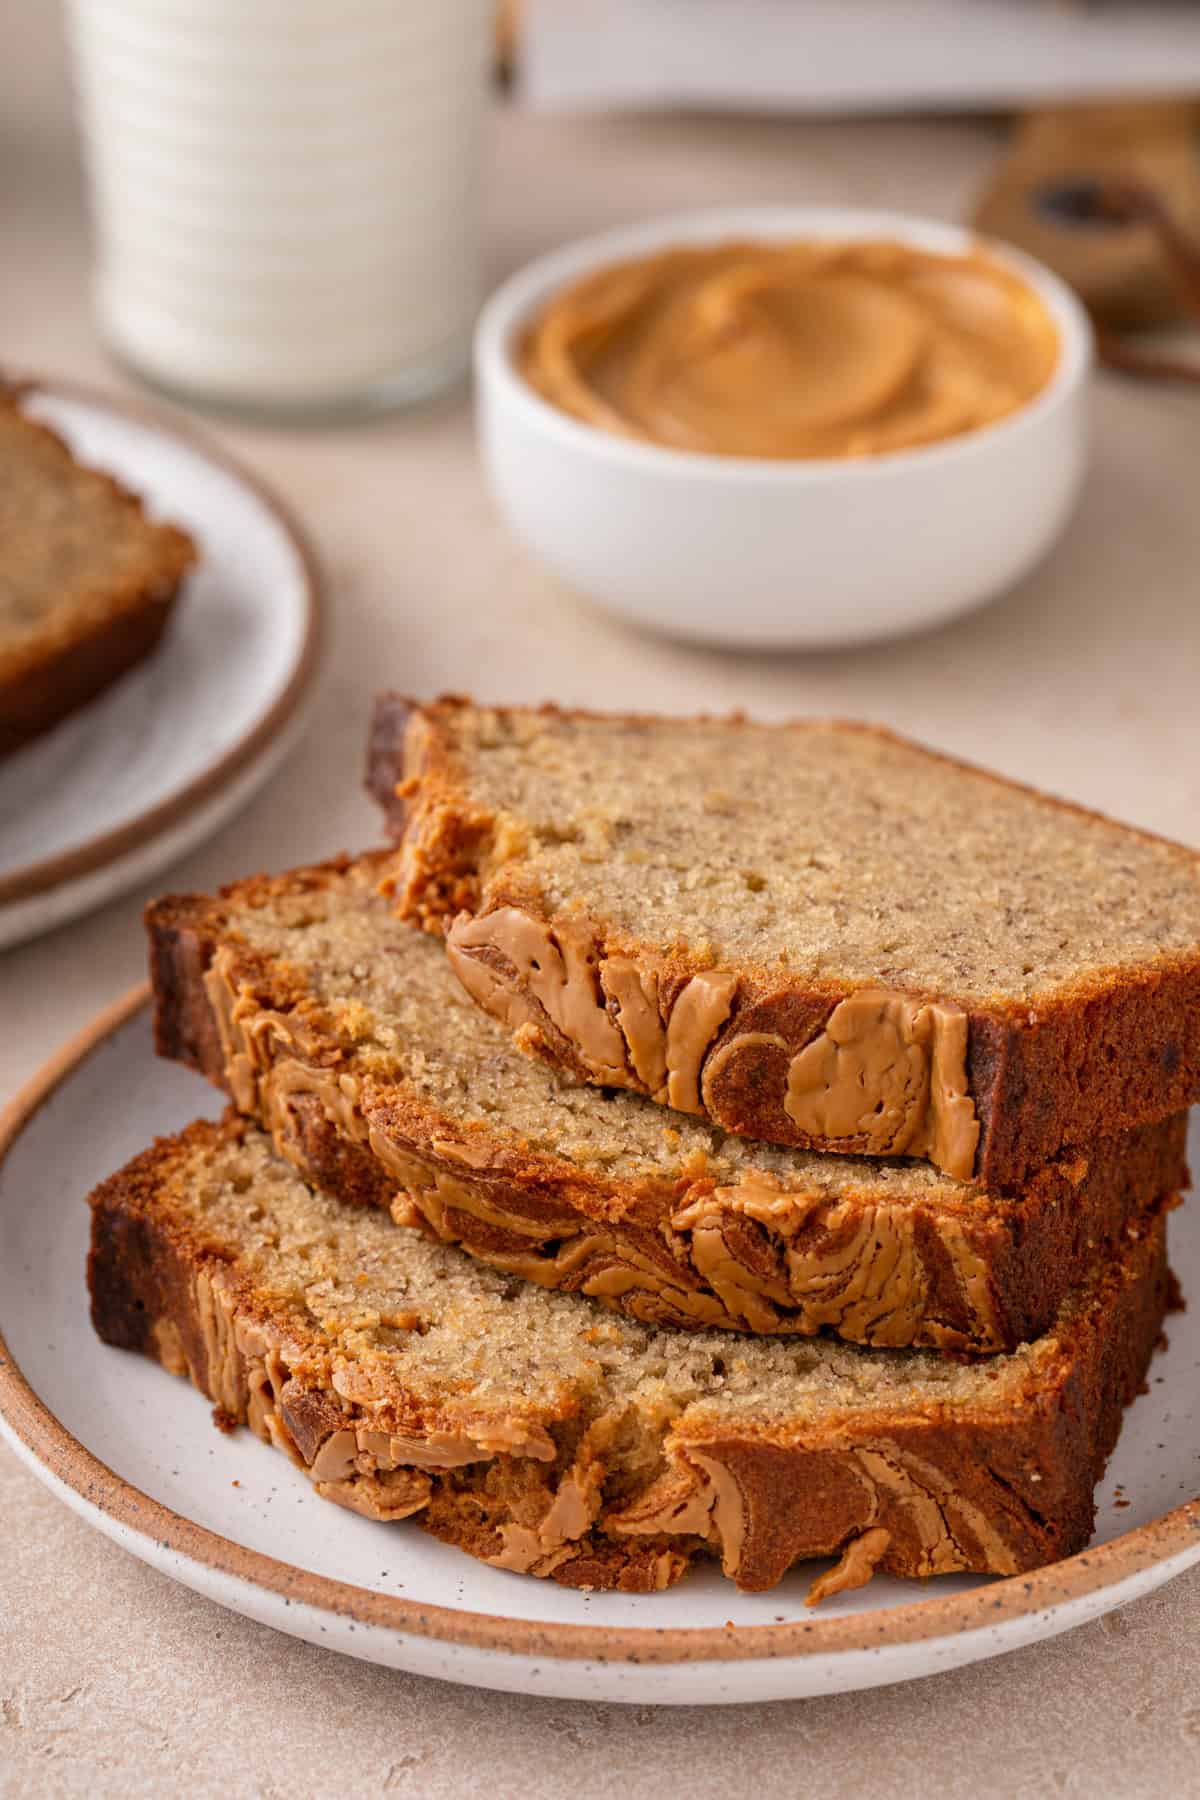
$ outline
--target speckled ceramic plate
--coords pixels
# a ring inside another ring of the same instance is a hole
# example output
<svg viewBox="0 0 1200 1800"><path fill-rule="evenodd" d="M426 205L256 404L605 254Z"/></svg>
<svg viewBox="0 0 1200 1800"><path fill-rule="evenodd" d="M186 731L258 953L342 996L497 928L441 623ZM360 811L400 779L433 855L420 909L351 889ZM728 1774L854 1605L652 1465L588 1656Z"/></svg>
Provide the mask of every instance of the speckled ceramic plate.
<svg viewBox="0 0 1200 1800"><path fill-rule="evenodd" d="M293 739L316 669L319 632L319 584L315 563L299 531L272 496L215 448L155 415L66 385L39 381L31 386L24 409L62 433L80 458L114 474L146 499L151 512L185 526L197 542L201 558L185 585L162 643L148 659L93 702L0 764L0 947L21 941L78 915L147 879L209 835L244 805L275 769Z"/></svg>
<svg viewBox="0 0 1200 1800"><path fill-rule="evenodd" d="M1089 1551L1031 1576L989 1581L950 1576L923 1588L883 1578L810 1612L803 1604L811 1567L764 1595L740 1595L710 1567L663 1595L584 1594L485 1567L407 1524L380 1526L322 1502L299 1471L244 1431L228 1438L214 1431L204 1399L150 1363L97 1343L88 1320L83 1278L89 1189L149 1141L220 1103L193 1075L153 1059L143 994L134 994L98 1020L38 1075L0 1121L0 1421L7 1439L47 1485L91 1523L161 1570L223 1604L293 1635L380 1663L470 1684L594 1700L721 1703L826 1693L909 1679L1001 1653L1068 1629L1153 1589L1200 1558L1200 1305L1169 1320L1170 1347L1154 1362L1148 1391L1134 1404L1102 1490L1097 1534ZM1200 1294L1200 1214L1172 1220L1173 1259L1186 1288Z"/></svg>

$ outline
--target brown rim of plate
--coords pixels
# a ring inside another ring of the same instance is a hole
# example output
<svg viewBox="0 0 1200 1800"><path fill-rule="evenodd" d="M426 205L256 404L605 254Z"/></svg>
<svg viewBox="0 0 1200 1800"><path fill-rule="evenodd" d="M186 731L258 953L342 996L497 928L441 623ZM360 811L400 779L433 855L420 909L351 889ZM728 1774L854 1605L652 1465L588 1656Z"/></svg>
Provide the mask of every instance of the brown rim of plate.
<svg viewBox="0 0 1200 1800"><path fill-rule="evenodd" d="M878 1611L757 1626L695 1627L609 1627L533 1621L452 1609L377 1592L307 1571L242 1546L177 1514L131 1485L86 1450L37 1396L11 1356L0 1328L0 1416L31 1456L84 1502L122 1528L209 1571L364 1625L508 1654L637 1664L745 1660L867 1652L990 1628L1101 1592L1190 1549L1200 1559L1200 1497L1108 1542L1030 1574L986 1581L973 1590ZM28 1123L77 1067L148 1004L150 987L145 982L105 1009L52 1057L0 1113L0 1171ZM647 1620L655 1602L647 1598Z"/></svg>
<svg viewBox="0 0 1200 1800"><path fill-rule="evenodd" d="M254 760L291 720L310 688L319 661L324 630L323 579L317 559L300 525L267 485L199 431L138 400L111 396L82 383L35 377L14 377L14 385L26 392L80 402L131 420L188 446L249 490L282 530L298 557L305 602L303 637L294 668L282 692L255 725L218 760L184 786L137 817L80 845L0 877L0 906L20 902L101 869L163 833L222 788Z"/></svg>

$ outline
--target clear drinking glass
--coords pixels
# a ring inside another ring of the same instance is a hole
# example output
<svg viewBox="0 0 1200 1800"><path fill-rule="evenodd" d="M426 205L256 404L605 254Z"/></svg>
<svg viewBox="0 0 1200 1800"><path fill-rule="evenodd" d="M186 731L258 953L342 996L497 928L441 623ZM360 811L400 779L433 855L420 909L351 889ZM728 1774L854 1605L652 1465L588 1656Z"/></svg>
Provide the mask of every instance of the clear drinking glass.
<svg viewBox="0 0 1200 1800"><path fill-rule="evenodd" d="M262 415L322 415L366 411L419 399L456 380L465 371L478 292L480 134L490 47L491 0L68 0L68 15L92 203L98 324L112 352L150 382L184 399Z"/></svg>

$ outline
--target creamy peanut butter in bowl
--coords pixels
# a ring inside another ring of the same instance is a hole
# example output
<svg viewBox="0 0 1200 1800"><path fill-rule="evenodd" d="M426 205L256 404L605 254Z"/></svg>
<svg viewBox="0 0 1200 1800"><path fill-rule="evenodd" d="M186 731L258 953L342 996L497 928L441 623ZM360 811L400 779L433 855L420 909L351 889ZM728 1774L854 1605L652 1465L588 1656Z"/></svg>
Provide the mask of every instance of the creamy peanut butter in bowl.
<svg viewBox="0 0 1200 1800"><path fill-rule="evenodd" d="M1020 253L949 226L893 214L777 206L678 216L614 232L540 259L507 282L484 308L475 339L480 448L495 496L517 535L573 589L634 621L681 636L764 648L847 645L931 625L1005 591L1040 558L1066 523L1084 470L1090 334L1082 309L1058 279Z"/></svg>
<svg viewBox="0 0 1200 1800"><path fill-rule="evenodd" d="M1057 363L1060 338L1047 308L1024 280L981 249L950 257L895 241L855 243L745 242L666 249L598 271L553 296L521 340L516 357L521 374L545 399L586 424L674 449L776 459L855 457L915 448L993 423L1022 407L1046 385Z"/></svg>

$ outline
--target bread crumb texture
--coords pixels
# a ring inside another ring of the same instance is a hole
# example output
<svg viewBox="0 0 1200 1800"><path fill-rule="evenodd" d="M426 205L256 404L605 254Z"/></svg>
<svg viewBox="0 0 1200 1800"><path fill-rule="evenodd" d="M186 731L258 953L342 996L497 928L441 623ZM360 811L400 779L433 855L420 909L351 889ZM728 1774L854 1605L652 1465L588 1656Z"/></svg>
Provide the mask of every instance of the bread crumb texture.
<svg viewBox="0 0 1200 1800"><path fill-rule="evenodd" d="M940 993L961 1001L1036 1000L1089 975L1195 951L1200 943L1200 861L1193 853L943 758L884 732L824 720L775 727L741 720L675 720L465 707L430 708L451 735L460 798L491 826L480 862L482 904L493 881L537 899L551 920L580 914L603 923L610 937L710 954L717 965L786 969L789 975Z"/></svg>

